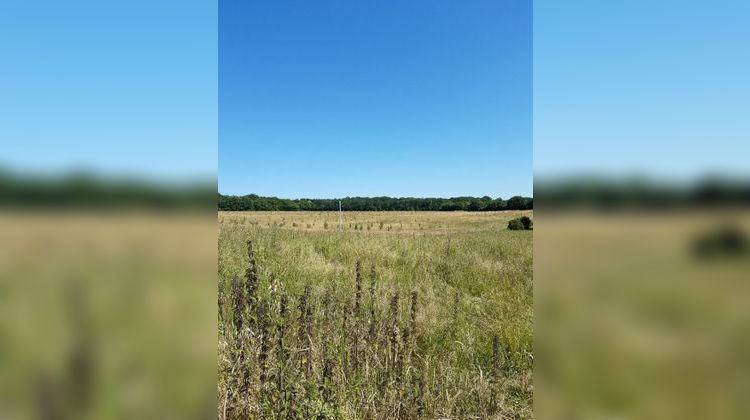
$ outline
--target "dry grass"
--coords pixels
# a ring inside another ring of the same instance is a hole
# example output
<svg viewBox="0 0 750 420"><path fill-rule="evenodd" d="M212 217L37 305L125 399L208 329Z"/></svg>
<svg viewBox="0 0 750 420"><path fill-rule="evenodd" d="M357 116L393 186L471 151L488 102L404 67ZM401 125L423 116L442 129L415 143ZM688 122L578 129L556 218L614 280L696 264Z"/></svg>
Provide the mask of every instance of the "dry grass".
<svg viewBox="0 0 750 420"><path fill-rule="evenodd" d="M749 418L750 406L747 400L750 345L750 309L748 305L750 258L730 255L709 259L697 258L692 251L693 240L700 234L729 223L748 234L750 225L747 209L686 210L681 211L601 213L539 213L535 224L538 229L535 238L535 345L540 357L535 372L539 391L536 408L538 417L609 418L720 419Z"/></svg>
<svg viewBox="0 0 750 420"><path fill-rule="evenodd" d="M56 212L0 212L0 343L0 418L184 418L213 412L216 399L213 389L216 333L213 277L216 264L216 222L202 215L134 213Z"/></svg>
<svg viewBox="0 0 750 420"><path fill-rule="evenodd" d="M438 213L422 212L345 214L345 231L337 232L337 213L255 213L220 213L219 262L219 418L285 418L479 418L532 417L532 301L531 232L507 231L507 221L523 212L471 213ZM248 241L253 245L248 255Z"/></svg>
<svg viewBox="0 0 750 420"><path fill-rule="evenodd" d="M486 231L490 229L504 229L510 219L526 215L530 216L533 212L527 211L476 212L418 212L414 211L392 212L344 212L342 229L346 231L359 231L374 234L450 234ZM221 225L262 227L310 232L335 231L339 229L338 212L219 212L219 221Z"/></svg>

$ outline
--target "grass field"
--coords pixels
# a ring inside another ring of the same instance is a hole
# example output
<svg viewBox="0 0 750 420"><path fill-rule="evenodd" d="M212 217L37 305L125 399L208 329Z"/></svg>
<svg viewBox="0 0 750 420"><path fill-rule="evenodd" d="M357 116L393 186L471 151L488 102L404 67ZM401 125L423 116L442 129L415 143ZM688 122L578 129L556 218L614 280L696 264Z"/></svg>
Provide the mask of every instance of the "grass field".
<svg viewBox="0 0 750 420"><path fill-rule="evenodd" d="M210 416L215 411L215 305L216 223L211 215L137 212L1 211L0 217L0 330L0 419L48 418L105 419L129 417L142 418L189 418Z"/></svg>
<svg viewBox="0 0 750 420"><path fill-rule="evenodd" d="M532 418L532 232L507 230L507 221L531 211L474 213L390 212L344 213L343 230L339 231L337 212L219 212L219 327L218 410L220 418L507 418Z"/></svg>
<svg viewBox="0 0 750 420"><path fill-rule="evenodd" d="M697 237L728 224L747 235L750 230L750 219L746 208L734 209L691 209L655 212L637 211L606 212L537 213L535 241L535 350L539 356L535 367L536 395L535 414L541 418L582 418L737 419L750 417L750 403L747 398L750 387L750 307L747 303L750 296L750 259L748 255L720 254L702 258L695 254L693 246Z"/></svg>

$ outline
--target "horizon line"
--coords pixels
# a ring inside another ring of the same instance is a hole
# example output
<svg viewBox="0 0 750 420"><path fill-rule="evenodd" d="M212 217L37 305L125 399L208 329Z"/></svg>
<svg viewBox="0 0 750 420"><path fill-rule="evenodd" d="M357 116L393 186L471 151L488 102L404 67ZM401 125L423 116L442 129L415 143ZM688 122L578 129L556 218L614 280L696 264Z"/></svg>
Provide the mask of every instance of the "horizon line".
<svg viewBox="0 0 750 420"><path fill-rule="evenodd" d="M363 196L324 197L300 197L292 198L257 194L253 193L241 194L227 194L220 192L217 193L222 196L245 197L253 195L262 198L274 198L288 200L337 200L359 198L365 198L369 199L376 198L407 199L451 199L462 198L483 199L484 197L488 197L492 200L503 199L507 199L500 196L494 197L490 195L476 196L471 195L453 196L448 197L442 196L391 196L385 195ZM533 194L529 195L516 194L508 197L508 199L514 197L533 198Z"/></svg>

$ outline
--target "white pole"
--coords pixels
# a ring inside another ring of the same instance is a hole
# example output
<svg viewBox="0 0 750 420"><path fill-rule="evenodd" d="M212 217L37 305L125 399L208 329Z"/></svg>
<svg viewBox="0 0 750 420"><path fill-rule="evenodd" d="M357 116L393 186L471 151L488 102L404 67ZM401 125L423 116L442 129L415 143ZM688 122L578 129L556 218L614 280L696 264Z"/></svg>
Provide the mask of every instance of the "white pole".
<svg viewBox="0 0 750 420"><path fill-rule="evenodd" d="M339 231L341 232L343 228L342 225L342 209L341 200L339 200Z"/></svg>

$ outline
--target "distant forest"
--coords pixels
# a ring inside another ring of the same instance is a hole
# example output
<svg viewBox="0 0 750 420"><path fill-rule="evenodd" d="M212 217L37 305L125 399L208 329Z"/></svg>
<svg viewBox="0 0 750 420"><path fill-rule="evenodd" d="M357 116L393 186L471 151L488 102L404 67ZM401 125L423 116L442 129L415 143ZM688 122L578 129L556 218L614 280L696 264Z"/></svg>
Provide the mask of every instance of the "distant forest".
<svg viewBox="0 0 750 420"><path fill-rule="evenodd" d="M609 179L604 176L573 177L554 181L544 179L535 179L534 196L538 198L542 209L586 208L591 209L658 209L697 208L731 206L750 206L750 180L744 178L706 177L690 183L679 184L635 178L629 179Z"/></svg>
<svg viewBox="0 0 750 420"><path fill-rule="evenodd" d="M150 179L105 177L99 174L83 171L57 175L39 174L18 174L0 167L0 208L31 209L88 209L111 210L135 209L172 210L182 209L187 210L215 211L216 182L212 180L179 184L169 184Z"/></svg>
<svg viewBox="0 0 750 420"><path fill-rule="evenodd" d="M533 209L533 198L517 196L512 197L507 200L486 196L481 198L469 197L437 198L403 198L381 197L347 197L341 199L342 209L349 211L488 211ZM339 207L339 199L283 199L275 197L264 197L253 194L242 196L233 196L218 194L218 209L224 211L337 211Z"/></svg>

